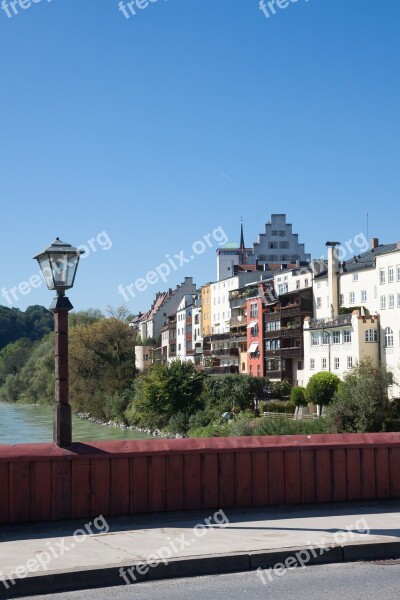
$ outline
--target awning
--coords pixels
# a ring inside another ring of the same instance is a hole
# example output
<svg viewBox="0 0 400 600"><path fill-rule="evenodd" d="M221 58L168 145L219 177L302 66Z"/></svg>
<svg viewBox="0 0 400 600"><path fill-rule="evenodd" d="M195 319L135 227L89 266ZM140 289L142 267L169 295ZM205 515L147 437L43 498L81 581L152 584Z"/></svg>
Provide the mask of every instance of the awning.
<svg viewBox="0 0 400 600"><path fill-rule="evenodd" d="M256 326L257 324L258 326L258 321L253 321L247 325L247 329L250 329Z"/></svg>
<svg viewBox="0 0 400 600"><path fill-rule="evenodd" d="M259 344L254 342L252 344L251 342L249 349L248 348L248 353L253 353L257 352L258 348L259 348Z"/></svg>

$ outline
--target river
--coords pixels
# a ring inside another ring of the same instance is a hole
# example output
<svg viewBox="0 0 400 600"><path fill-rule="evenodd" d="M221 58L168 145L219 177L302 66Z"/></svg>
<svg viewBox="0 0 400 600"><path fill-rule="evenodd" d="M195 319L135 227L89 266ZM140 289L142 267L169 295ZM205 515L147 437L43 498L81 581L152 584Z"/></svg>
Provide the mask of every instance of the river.
<svg viewBox="0 0 400 600"><path fill-rule="evenodd" d="M0 403L0 444L38 443L52 441L52 407L20 405ZM107 426L102 426L74 416L73 421L73 441L94 441L109 440L142 439L151 437L146 434L137 431Z"/></svg>

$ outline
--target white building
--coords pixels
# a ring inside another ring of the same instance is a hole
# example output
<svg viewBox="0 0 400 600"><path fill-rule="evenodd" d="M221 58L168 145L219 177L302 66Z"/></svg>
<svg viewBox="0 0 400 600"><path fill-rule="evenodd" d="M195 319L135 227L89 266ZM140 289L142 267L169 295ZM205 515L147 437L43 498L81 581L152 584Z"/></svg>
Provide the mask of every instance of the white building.
<svg viewBox="0 0 400 600"><path fill-rule="evenodd" d="M305 325L304 339L305 355L305 382L315 372L322 370L323 358L328 358L327 353L331 352L331 370L342 377L351 367L363 358L369 356L385 364L392 371L395 380L400 381L400 243L382 245L374 238L370 250L341 263L337 258L336 243L328 243L328 268L315 275L313 288L316 318L314 325L320 320L321 345L317 343L316 331L311 324ZM400 386L392 386L392 395L400 394ZM343 322L346 317L349 323Z"/></svg>

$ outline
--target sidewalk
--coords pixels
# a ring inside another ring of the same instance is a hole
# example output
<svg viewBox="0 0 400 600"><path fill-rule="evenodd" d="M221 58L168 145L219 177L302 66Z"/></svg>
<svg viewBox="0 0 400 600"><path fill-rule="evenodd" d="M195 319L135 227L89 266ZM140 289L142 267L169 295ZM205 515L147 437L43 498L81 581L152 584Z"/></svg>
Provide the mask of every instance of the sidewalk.
<svg viewBox="0 0 400 600"><path fill-rule="evenodd" d="M0 598L113 585L121 585L145 580L250 570L260 568L271 568L290 559L287 566L303 566L332 562L400 558L400 502L308 506L275 509L217 510L105 519L100 517L91 521L83 521L8 526L0 529Z"/></svg>

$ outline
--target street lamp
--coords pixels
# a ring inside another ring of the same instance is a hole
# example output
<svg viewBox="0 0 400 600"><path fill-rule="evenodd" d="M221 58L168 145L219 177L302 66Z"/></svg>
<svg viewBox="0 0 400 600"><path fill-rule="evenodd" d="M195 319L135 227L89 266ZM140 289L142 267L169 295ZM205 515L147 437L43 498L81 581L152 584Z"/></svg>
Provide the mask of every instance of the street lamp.
<svg viewBox="0 0 400 600"><path fill-rule="evenodd" d="M38 262L48 289L56 291L57 294L49 309L54 313L55 349L55 400L53 416L53 442L61 447L70 446L72 442L72 425L71 408L69 404L68 381L68 313L73 307L69 300L65 295L65 291L73 287L79 260L83 251L63 242L58 237L55 242L41 253L34 257Z"/></svg>

